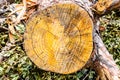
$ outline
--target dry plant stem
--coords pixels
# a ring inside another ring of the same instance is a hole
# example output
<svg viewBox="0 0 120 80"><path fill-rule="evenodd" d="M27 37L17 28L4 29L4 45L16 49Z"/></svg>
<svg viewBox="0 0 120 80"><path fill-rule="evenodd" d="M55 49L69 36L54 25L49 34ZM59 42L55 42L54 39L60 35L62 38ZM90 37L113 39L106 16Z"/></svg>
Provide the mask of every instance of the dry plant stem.
<svg viewBox="0 0 120 80"><path fill-rule="evenodd" d="M26 12L26 6L27 8L26 4L26 0L23 0L23 5L24 5L22 10L18 16L17 19L17 23L16 24L20 22L21 18L23 17Z"/></svg>
<svg viewBox="0 0 120 80"><path fill-rule="evenodd" d="M23 10L21 9L13 11L7 16L10 16L17 12Z"/></svg>
<svg viewBox="0 0 120 80"><path fill-rule="evenodd" d="M107 10L112 11L110 10L119 9L120 7L120 0L113 0L113 1L111 5Z"/></svg>

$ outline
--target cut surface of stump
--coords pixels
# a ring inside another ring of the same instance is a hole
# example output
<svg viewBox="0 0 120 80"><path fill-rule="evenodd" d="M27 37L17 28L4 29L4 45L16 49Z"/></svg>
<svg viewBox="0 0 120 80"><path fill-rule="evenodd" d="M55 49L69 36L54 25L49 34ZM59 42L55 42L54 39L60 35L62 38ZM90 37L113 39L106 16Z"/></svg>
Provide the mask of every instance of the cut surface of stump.
<svg viewBox="0 0 120 80"><path fill-rule="evenodd" d="M92 37L92 29L93 25L92 20L89 16L89 14L82 8L76 4L70 3L66 3L62 4L56 4L46 8L46 9L36 12L35 15L31 16L26 26L26 32L24 36L25 40L24 41L24 45L26 52L29 57L39 68L44 70L49 71L55 72L63 74L67 74L75 72L79 70L86 64L90 57L92 50L93 46Z"/></svg>

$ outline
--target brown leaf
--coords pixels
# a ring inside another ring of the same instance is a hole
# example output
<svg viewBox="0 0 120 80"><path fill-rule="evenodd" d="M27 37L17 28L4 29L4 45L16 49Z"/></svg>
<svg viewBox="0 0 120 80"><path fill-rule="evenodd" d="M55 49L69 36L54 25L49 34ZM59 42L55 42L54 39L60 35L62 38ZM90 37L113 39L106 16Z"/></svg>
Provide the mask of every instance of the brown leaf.
<svg viewBox="0 0 120 80"><path fill-rule="evenodd" d="M15 43L15 40L14 35L16 32L14 28L13 24L8 24L9 26L8 25L9 31L9 39L11 43Z"/></svg>
<svg viewBox="0 0 120 80"><path fill-rule="evenodd" d="M11 43L15 43L15 39L13 34L11 33L9 33L9 39Z"/></svg>
<svg viewBox="0 0 120 80"><path fill-rule="evenodd" d="M101 31L105 31L105 27L101 26L99 26L99 30Z"/></svg>

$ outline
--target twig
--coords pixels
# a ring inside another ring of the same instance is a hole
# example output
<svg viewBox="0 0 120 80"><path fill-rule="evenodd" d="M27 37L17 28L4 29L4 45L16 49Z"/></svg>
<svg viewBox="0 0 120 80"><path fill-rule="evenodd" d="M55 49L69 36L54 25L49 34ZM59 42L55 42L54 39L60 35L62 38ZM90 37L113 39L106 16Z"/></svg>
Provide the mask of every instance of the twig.
<svg viewBox="0 0 120 80"><path fill-rule="evenodd" d="M22 10L17 18L16 24L20 22L21 18L23 17L26 12L26 0L23 0L23 4L24 6Z"/></svg>
<svg viewBox="0 0 120 80"><path fill-rule="evenodd" d="M88 74L82 79L85 80L88 76L89 74Z"/></svg>

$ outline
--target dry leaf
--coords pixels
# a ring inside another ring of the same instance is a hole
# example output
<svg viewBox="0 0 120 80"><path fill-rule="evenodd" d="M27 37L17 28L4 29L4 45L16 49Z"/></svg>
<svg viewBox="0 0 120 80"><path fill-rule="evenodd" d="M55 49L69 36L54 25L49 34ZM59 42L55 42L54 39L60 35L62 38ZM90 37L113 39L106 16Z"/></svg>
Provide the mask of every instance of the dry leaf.
<svg viewBox="0 0 120 80"><path fill-rule="evenodd" d="M13 34L9 33L9 39L11 43L15 43L15 39Z"/></svg>
<svg viewBox="0 0 120 80"><path fill-rule="evenodd" d="M101 26L99 26L99 30L101 31L104 31L105 29L105 27Z"/></svg>

